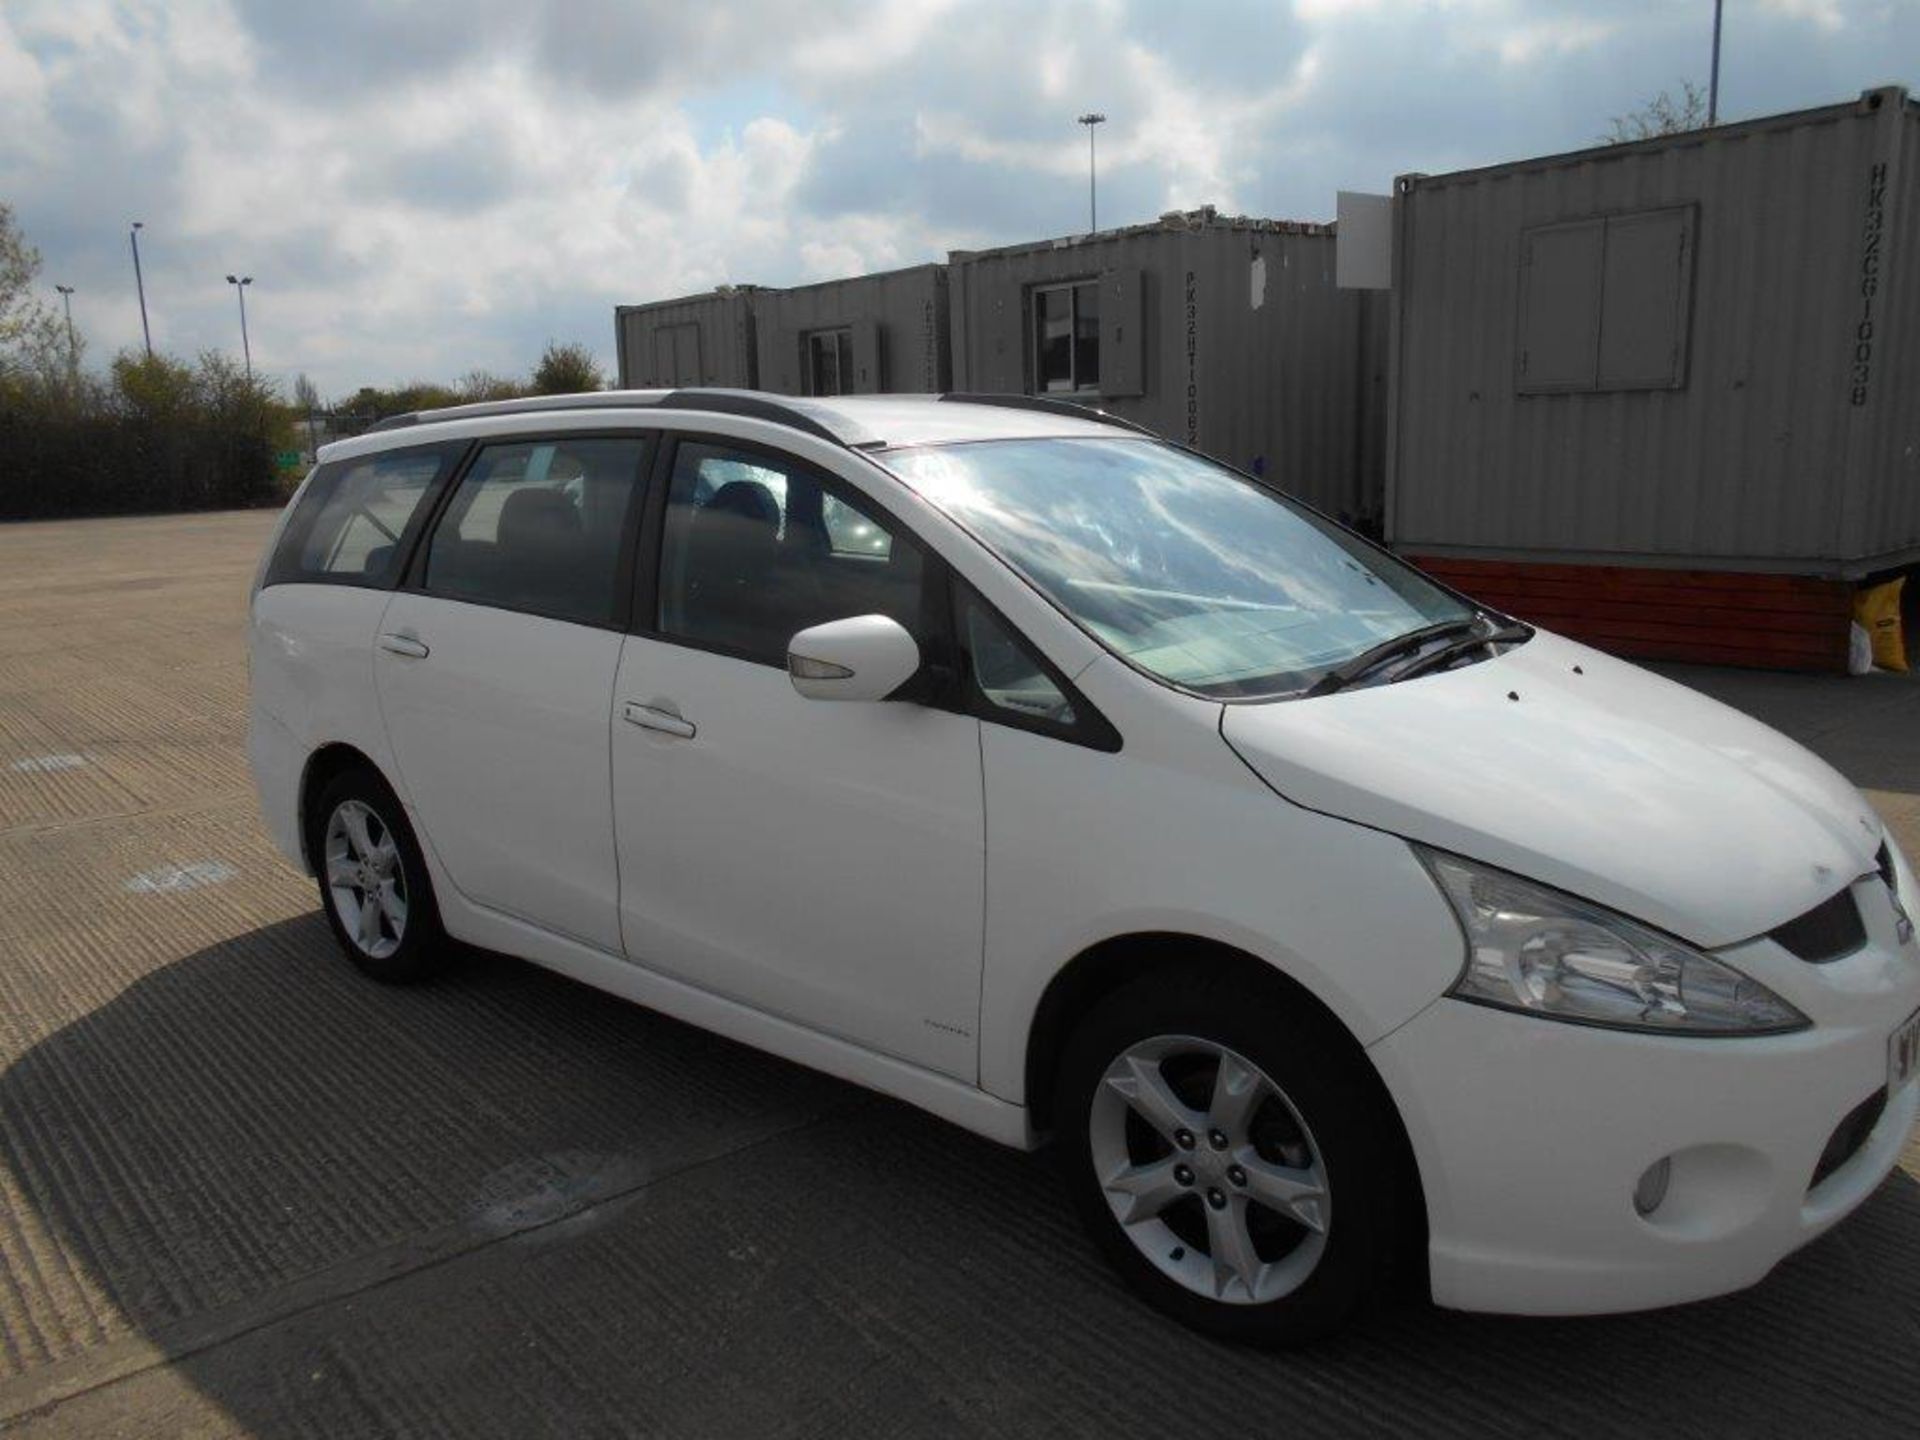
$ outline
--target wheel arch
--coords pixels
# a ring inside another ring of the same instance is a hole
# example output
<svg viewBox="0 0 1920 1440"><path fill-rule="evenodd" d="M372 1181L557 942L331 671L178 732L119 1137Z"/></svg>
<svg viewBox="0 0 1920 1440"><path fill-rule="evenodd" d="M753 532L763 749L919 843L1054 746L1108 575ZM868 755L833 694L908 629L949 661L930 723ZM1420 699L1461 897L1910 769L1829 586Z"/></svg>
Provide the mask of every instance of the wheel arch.
<svg viewBox="0 0 1920 1440"><path fill-rule="evenodd" d="M1143 976L1166 970L1202 966L1215 973L1230 973L1284 997L1287 1003L1308 1007L1353 1044L1386 1115L1392 1116L1394 1147L1412 1198L1406 1210L1418 1233L1405 1236L1406 1257L1415 1263L1420 1284L1426 1284L1426 1198L1420 1170L1404 1120L1390 1090L1365 1049L1338 1015L1308 988L1265 959L1217 939L1173 932L1142 932L1111 937L1088 947L1061 968L1041 995L1029 1031L1024 1071L1026 1103L1033 1128L1041 1133L1053 1128L1053 1094L1061 1055L1078 1021L1104 998Z"/></svg>
<svg viewBox="0 0 1920 1440"><path fill-rule="evenodd" d="M390 790L394 788L375 761L359 748L346 742L331 742L318 747L308 758L301 777L297 814L302 858L308 875L316 873L310 838L312 827L312 805L328 784L341 773L352 768L365 768L381 780Z"/></svg>
<svg viewBox="0 0 1920 1440"><path fill-rule="evenodd" d="M1171 931L1148 931L1113 936L1086 947L1057 972L1042 993L1029 1028L1024 1071L1024 1099L1037 1129L1050 1129L1054 1083L1061 1054L1078 1021L1109 994L1151 972L1199 966L1242 974L1255 983L1272 985L1313 1005L1338 1023L1326 1006L1290 977L1257 956L1220 940Z"/></svg>

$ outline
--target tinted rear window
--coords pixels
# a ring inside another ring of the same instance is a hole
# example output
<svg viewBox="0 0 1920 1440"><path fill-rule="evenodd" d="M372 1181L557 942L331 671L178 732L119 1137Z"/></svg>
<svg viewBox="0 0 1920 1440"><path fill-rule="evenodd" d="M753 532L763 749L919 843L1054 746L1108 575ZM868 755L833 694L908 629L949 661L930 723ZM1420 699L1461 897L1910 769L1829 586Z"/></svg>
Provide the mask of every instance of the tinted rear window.
<svg viewBox="0 0 1920 1440"><path fill-rule="evenodd" d="M615 618L621 550L642 489L647 443L643 438L588 438L501 442L482 449L439 519L428 547L423 588L429 594L590 624L610 624Z"/></svg>
<svg viewBox="0 0 1920 1440"><path fill-rule="evenodd" d="M282 536L266 578L267 585L291 583L345 583L387 588L397 581L411 527L421 515L425 504L464 448L458 443L389 451L357 459L321 465L302 494Z"/></svg>

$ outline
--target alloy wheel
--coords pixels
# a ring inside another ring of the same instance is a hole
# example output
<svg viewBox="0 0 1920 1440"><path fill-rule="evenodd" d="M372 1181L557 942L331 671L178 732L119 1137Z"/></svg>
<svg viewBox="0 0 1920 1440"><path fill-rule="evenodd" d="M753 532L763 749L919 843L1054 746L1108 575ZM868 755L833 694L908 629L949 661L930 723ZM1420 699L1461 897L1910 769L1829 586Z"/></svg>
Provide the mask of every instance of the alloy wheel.
<svg viewBox="0 0 1920 1440"><path fill-rule="evenodd" d="M1296 1291L1314 1271L1325 1249L1332 1215L1326 1170L1313 1136L1288 1097L1259 1066L1226 1046L1191 1035L1162 1035L1131 1044L1110 1063L1095 1092L1089 1115L1090 1152L1097 1182L1117 1223L1141 1254L1165 1275L1207 1300L1243 1305L1266 1304Z"/></svg>
<svg viewBox="0 0 1920 1440"><path fill-rule="evenodd" d="M356 799L342 801L330 814L323 838L323 859L328 895L343 929L356 948L372 959L384 959L398 950L406 934L408 902L405 870L393 831L370 806Z"/></svg>

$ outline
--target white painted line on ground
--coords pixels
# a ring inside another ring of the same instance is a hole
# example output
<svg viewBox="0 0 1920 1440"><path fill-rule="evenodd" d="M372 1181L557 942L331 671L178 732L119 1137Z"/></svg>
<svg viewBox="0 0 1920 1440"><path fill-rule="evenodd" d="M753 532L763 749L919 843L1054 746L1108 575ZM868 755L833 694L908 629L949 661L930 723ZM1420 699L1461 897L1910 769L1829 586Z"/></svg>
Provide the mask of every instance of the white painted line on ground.
<svg viewBox="0 0 1920 1440"><path fill-rule="evenodd" d="M18 773L51 773L85 767L89 762L88 757L80 754L52 754L29 757L12 762L8 768Z"/></svg>
<svg viewBox="0 0 1920 1440"><path fill-rule="evenodd" d="M135 876L124 884L127 891L137 893L163 893L186 890L222 883L235 877L240 872L233 866L219 859L161 866Z"/></svg>

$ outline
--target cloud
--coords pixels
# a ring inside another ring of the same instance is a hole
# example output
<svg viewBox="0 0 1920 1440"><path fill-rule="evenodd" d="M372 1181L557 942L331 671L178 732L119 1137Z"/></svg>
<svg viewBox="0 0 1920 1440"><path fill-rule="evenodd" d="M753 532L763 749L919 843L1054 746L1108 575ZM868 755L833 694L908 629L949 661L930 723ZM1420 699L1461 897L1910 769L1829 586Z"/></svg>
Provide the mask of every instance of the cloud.
<svg viewBox="0 0 1920 1440"><path fill-rule="evenodd" d="M1569 16L1517 25L1501 36L1497 48L1501 61L1508 65L1525 65L1537 63L1544 59L1592 48L1615 33L1618 27L1614 23L1581 19Z"/></svg>
<svg viewBox="0 0 1920 1440"><path fill-rule="evenodd" d="M1762 9L1787 17L1810 21L1825 30L1836 30L1846 23L1846 7L1838 0L1760 0Z"/></svg>
<svg viewBox="0 0 1920 1440"><path fill-rule="evenodd" d="M483 368L525 373L548 338L584 339L611 362L612 306L731 282L797 283L1083 228L1088 137L1073 117L1097 108L1101 222L1125 224L1198 203L1289 218L1330 219L1336 188L1384 189L1401 171L1433 171L1582 146L1657 90L1706 77L1707 10L1648 0L1238 0L1172 6L1161 0L710 0L337 0L323 7L264 0L9 0L0 10L0 190L48 261L44 281L76 284L75 315L98 359L139 338L126 225L139 218L156 343L176 351L236 347L238 326L225 272L247 270L256 360L272 374L312 373L325 392ZM1737 117L1845 99L1888 77L1884 57L1920 54L1920 7L1877 0L1765 0L1728 15L1722 112Z"/></svg>

